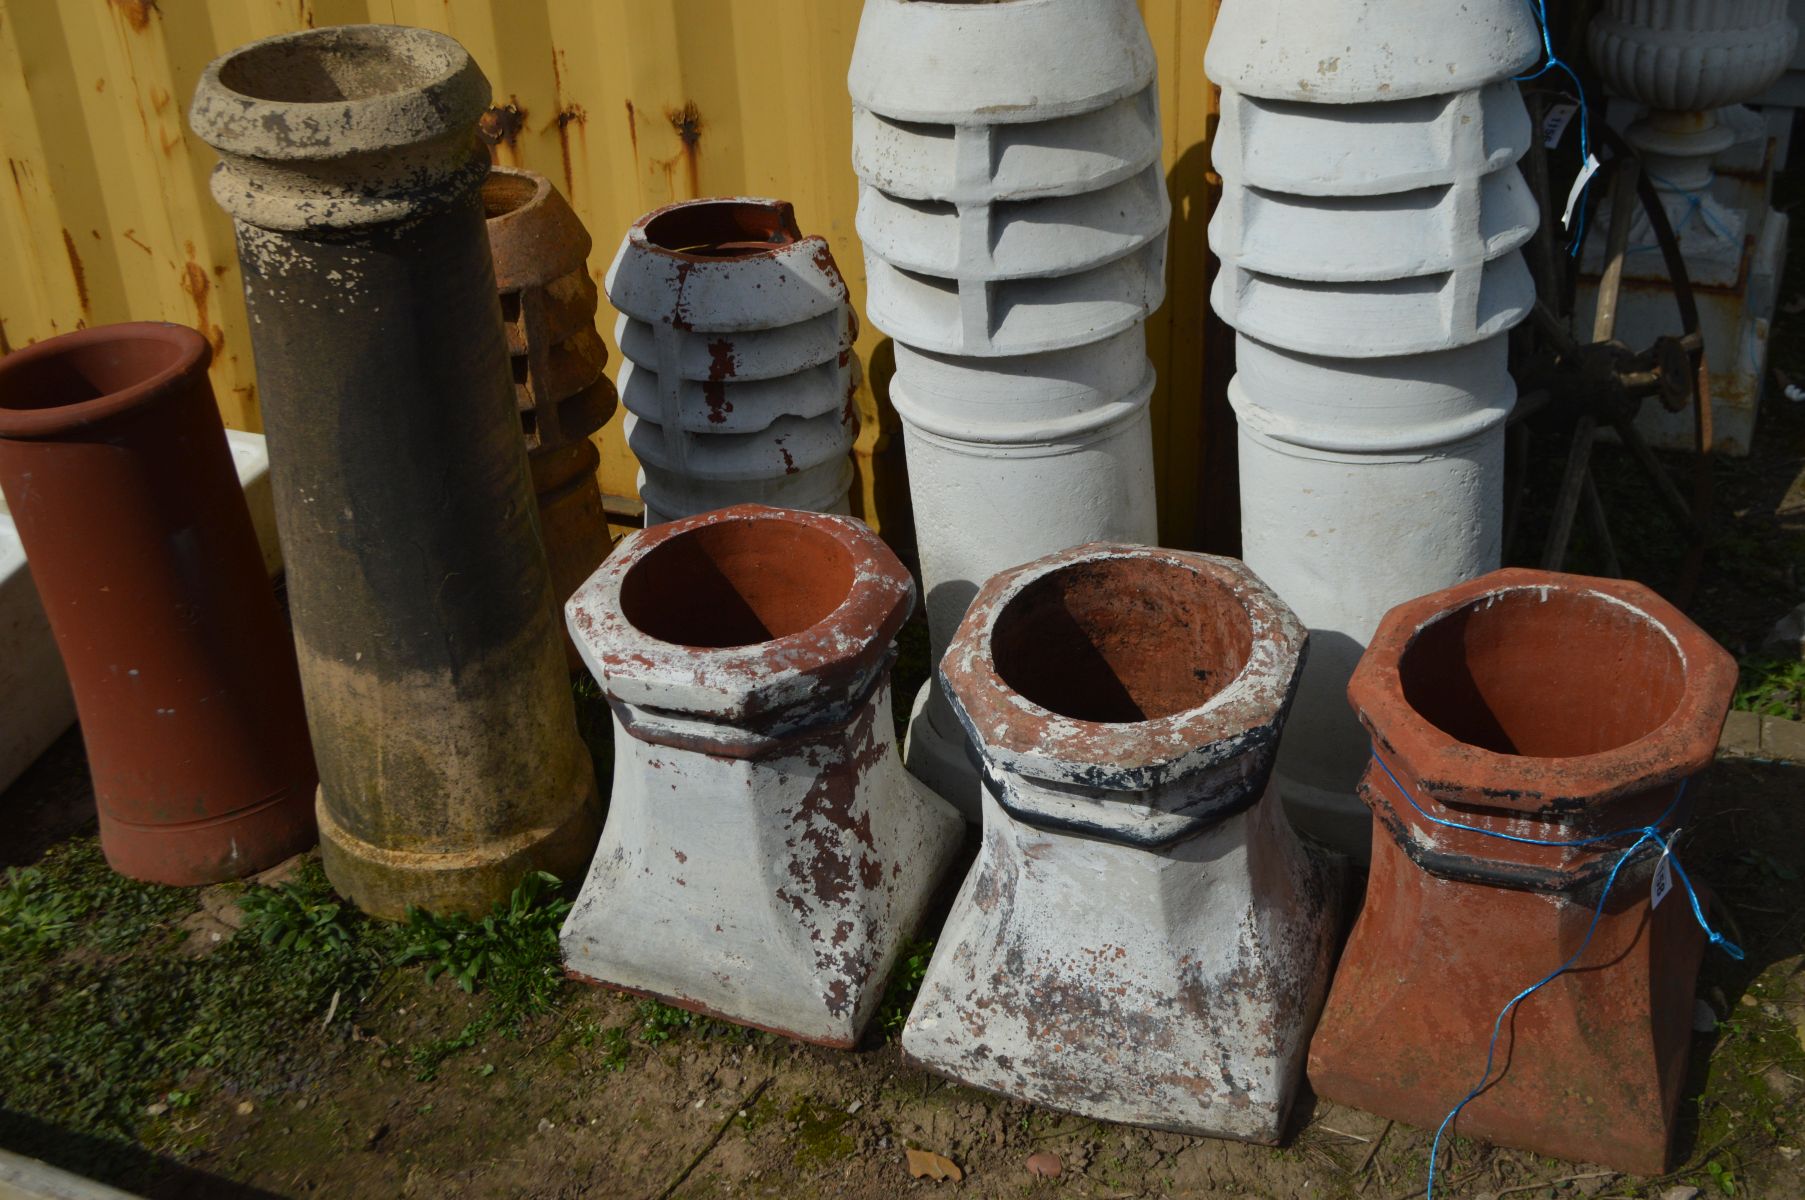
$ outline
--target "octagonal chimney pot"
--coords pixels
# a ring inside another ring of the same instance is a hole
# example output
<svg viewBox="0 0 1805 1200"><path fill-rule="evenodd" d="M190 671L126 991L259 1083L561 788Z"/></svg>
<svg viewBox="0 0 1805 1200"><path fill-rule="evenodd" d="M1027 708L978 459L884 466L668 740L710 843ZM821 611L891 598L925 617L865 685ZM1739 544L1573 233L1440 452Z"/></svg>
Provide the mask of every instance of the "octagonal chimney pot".
<svg viewBox="0 0 1805 1200"><path fill-rule="evenodd" d="M560 937L572 974L824 1046L851 1047L875 1011L898 951L919 925L933 890L963 842L964 823L954 811L905 772L896 750L888 684L896 634L915 605L914 582L877 535L853 518L744 505L657 525L628 536L567 607L570 631L614 709L616 773L607 824L587 881Z"/></svg>
<svg viewBox="0 0 1805 1200"><path fill-rule="evenodd" d="M1681 785L1711 763L1738 674L1734 659L1685 616L1640 584L1511 568L1402 604L1386 614L1353 676L1347 693L1373 743L1360 794L1375 816L1369 886L1310 1052L1309 1077L1318 1095L1431 1129L1475 1085L1501 1005L1560 966L1582 943L1607 877L1643 828L1673 810L1661 828L1668 835L1688 816ZM1690 1048L1695 981L1705 938L1685 900L1676 897L1651 911L1651 881L1661 849L1650 839L1622 864L1581 962L1523 1001L1497 1048L1503 1073L1460 1113L1457 1133L1646 1176L1664 1172ZM1535 846L1509 837L1570 843L1622 830L1630 835L1583 846Z"/></svg>
<svg viewBox="0 0 1805 1200"><path fill-rule="evenodd" d="M1096 543L1055 554L991 578L969 609L940 668L949 695L982 761L984 839L943 932L902 1036L906 1055L963 1083L1084 1116L1197 1134L1276 1142L1302 1075L1304 1050L1326 987L1339 911L1338 871L1305 850L1287 823L1268 779L1308 635L1290 611L1240 562L1168 550Z"/></svg>

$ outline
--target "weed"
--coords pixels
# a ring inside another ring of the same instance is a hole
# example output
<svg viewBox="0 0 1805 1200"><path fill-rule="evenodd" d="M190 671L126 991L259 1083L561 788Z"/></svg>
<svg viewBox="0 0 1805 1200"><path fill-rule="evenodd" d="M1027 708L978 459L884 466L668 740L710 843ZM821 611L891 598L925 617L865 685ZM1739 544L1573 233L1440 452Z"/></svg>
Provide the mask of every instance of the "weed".
<svg viewBox="0 0 1805 1200"><path fill-rule="evenodd" d="M585 1047L599 1042L602 1048L600 1064L604 1070L620 1071L630 1062L634 1045L661 1046L680 1036L696 1036L706 1039L724 1039L744 1043L751 1043L767 1039L767 1035L755 1030L721 1021L647 998L638 1002L629 1023L604 1029L592 1026L578 1035Z"/></svg>
<svg viewBox="0 0 1805 1200"><path fill-rule="evenodd" d="M57 935L58 941L78 941L108 955L140 950L173 942L172 923L196 908L192 892L183 889L139 882L117 874L107 865L96 838L78 838L54 847L37 865L20 871L23 891L19 894L29 907L55 906L63 910L69 922L80 926L80 938L64 938L74 930L66 928ZM0 946L0 961L5 958L5 948Z"/></svg>
<svg viewBox="0 0 1805 1200"><path fill-rule="evenodd" d="M1706 1172L1719 1191L1725 1196L1734 1196L1737 1190L1735 1178L1732 1171L1714 1159L1706 1162L1705 1167Z"/></svg>
<svg viewBox="0 0 1805 1200"><path fill-rule="evenodd" d="M648 1045L659 1045L669 1041L674 1034L688 1029L705 1019L691 1012L648 999L640 1002L635 1015L639 1022L639 1040Z"/></svg>
<svg viewBox="0 0 1805 1200"><path fill-rule="evenodd" d="M563 986L557 933L571 904L558 894L559 880L546 872L535 872L522 879L506 902L499 902L481 921L458 915L441 916L410 908L396 965L423 961L429 982L445 974L467 993L484 992L488 998L483 1011L455 1034L415 1048L412 1056L422 1080L431 1079L447 1057L476 1045L485 1034L497 1029L514 1036L524 1019L552 1009Z"/></svg>
<svg viewBox="0 0 1805 1200"><path fill-rule="evenodd" d="M308 894L308 889L286 884L277 888L251 888L237 901L246 916L245 931L278 951L291 951L297 954L320 954L344 955L352 948L352 932L341 901Z"/></svg>
<svg viewBox="0 0 1805 1200"><path fill-rule="evenodd" d="M0 959L35 957L55 948L75 927L85 908L75 897L56 890L47 883L43 873L35 868L9 868L0 882Z"/></svg>
<svg viewBox="0 0 1805 1200"><path fill-rule="evenodd" d="M900 951L878 1011L878 1024L887 1036L898 1034L906 1021L924 977L934 949L934 940L930 939L906 942Z"/></svg>
<svg viewBox="0 0 1805 1200"><path fill-rule="evenodd" d="M603 1069L611 1071L622 1071L630 1057L632 1046L629 1027L609 1027L600 1033L600 1040L603 1050L600 1062Z"/></svg>
<svg viewBox="0 0 1805 1200"><path fill-rule="evenodd" d="M722 1039L748 1043L765 1039L769 1036L756 1030L722 1021L646 998L637 1005L635 1015L639 1030L638 1040L647 1045L660 1045L679 1033L693 1034L706 1039Z"/></svg>
<svg viewBox="0 0 1805 1200"><path fill-rule="evenodd" d="M292 1055L304 1051L301 1031L315 1028L335 991L352 1008L386 967L386 935L355 914L342 916L351 949L335 953L297 953L280 938L236 937L199 959L168 953L180 936L173 923L196 908L195 893L125 880L108 869L94 839L82 837L53 848L33 870L6 876L4 903L33 912L31 938L15 933L0 941L0 1061L0 1089L10 1113L0 1113L0 1141L29 1153L51 1125L72 1133L133 1137L151 1101L185 1108L219 1085L254 1090L285 1085ZM330 893L317 865L304 867L296 891L304 899ZM23 931L28 922L13 918L4 928ZM9 1114L28 1114L32 1120L15 1122Z"/></svg>
<svg viewBox="0 0 1805 1200"><path fill-rule="evenodd" d="M460 915L439 916L411 907L398 964L424 960L428 981L448 973L465 992L474 993L479 984L486 986L508 1019L545 1010L561 985L557 935L571 904L556 893L560 880L546 872L532 872L520 882L506 902L499 902L480 922Z"/></svg>
<svg viewBox="0 0 1805 1200"><path fill-rule="evenodd" d="M1734 698L1734 708L1759 714L1797 720L1805 716L1805 659L1758 655L1749 655L1740 660L1740 682Z"/></svg>

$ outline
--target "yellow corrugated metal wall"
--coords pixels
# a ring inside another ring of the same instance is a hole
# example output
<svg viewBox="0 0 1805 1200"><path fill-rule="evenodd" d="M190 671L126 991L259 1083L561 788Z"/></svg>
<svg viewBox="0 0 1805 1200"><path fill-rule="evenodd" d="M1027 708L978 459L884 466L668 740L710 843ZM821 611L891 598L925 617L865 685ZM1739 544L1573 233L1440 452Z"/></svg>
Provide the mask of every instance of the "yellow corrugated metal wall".
<svg viewBox="0 0 1805 1200"><path fill-rule="evenodd" d="M468 47L494 85L496 160L545 172L563 189L596 239L590 267L599 280L629 222L654 206L699 195L765 194L793 200L804 231L827 235L862 313L865 275L854 227L857 185L850 168L850 113L844 82L859 15L859 0L0 0L0 145L11 176L0 225L0 350L82 326L129 319L163 319L197 325L215 345L214 382L229 426L259 428L254 376L230 227L206 190L215 155L186 128L185 113L195 79L208 60L248 40L311 26L371 20L445 30ZM1206 155L1216 107L1201 66L1216 0L1141 0L1161 64L1168 178L1175 207L1167 304L1149 327L1150 352L1161 376L1153 411L1164 541L1173 545L1223 544L1223 470L1232 471L1232 427L1222 421L1219 353L1212 355L1206 384L1204 226L1213 196ZM889 363L880 332L866 326L858 347L875 390L861 394L860 499L866 516L892 535L905 531L906 499L893 413L878 417ZM631 496L634 471L616 419L600 436L604 490Z"/></svg>

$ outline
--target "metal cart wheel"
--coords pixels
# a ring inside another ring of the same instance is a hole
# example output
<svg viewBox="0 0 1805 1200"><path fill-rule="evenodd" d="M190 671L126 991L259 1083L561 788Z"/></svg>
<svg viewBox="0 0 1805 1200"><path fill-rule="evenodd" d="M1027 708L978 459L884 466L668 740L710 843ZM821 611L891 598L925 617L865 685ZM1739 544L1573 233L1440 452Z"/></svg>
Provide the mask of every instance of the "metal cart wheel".
<svg viewBox="0 0 1805 1200"><path fill-rule="evenodd" d="M1561 570L1568 555L1574 524L1582 512L1604 555L1607 573L1622 575L1608 518L1591 471L1592 450L1601 429L1612 429L1654 487L1663 508L1690 540L1678 591L1690 595L1706 548L1711 494L1711 412L1708 374L1695 299L1679 244L1654 185L1632 148L1614 131L1602 126L1599 132L1611 152L1597 181L1608 185L1608 235L1590 340L1582 343L1573 333L1573 280L1557 261L1546 156L1538 138L1523 165L1543 206L1543 222L1529 256L1539 293L1518 365L1519 398L1509 420L1505 544L1508 550L1519 529L1528 482L1529 419L1543 413L1572 418L1563 473L1540 558L1543 569ZM1662 252L1678 310L1682 334L1657 338L1651 346L1636 351L1615 338L1630 225L1638 202ZM1672 413L1692 409L1695 457L1690 500L1633 424L1636 414L1651 397Z"/></svg>

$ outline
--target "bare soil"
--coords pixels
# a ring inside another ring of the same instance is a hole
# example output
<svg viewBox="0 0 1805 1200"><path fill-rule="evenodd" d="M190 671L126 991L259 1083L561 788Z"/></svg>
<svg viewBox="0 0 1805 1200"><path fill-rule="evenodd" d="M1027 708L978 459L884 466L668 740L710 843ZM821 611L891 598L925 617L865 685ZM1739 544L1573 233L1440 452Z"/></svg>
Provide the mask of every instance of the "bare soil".
<svg viewBox="0 0 1805 1200"><path fill-rule="evenodd" d="M1338 1197L1407 1200L1423 1191L1430 1134L1305 1096L1286 1146L1273 1148L1110 1126L974 1092L915 1069L880 1035L855 1052L833 1052L700 1024L648 1045L641 1000L572 984L559 1006L510 1037L492 1033L424 1078L412 1051L459 1030L484 1001L409 967L393 973L365 1004L347 1004L267 1051L281 1065L273 1081L247 1088L238 1079L269 1076L238 1062L169 1083L201 1097L193 1106L147 1115L130 1141L80 1134L0 1106L0 1140L21 1151L160 1197L688 1197L876 1198L942 1192L985 1197ZM1722 760L1702 783L1701 816L1682 853L1715 890L1722 924L1750 953L1744 964L1712 954L1697 993L1716 1025L1696 1038L1674 1176L1650 1181L1458 1140L1438 1191L1445 1196L1664 1196L1669 1185L1754 1197L1805 1197L1805 900L1802 768ZM961 1182L912 1179L905 1156L911 1146L949 1157L965 1176ZM195 892L195 911L220 911L207 892ZM1029 1160L1060 1169L1057 1179L1034 1175Z"/></svg>

